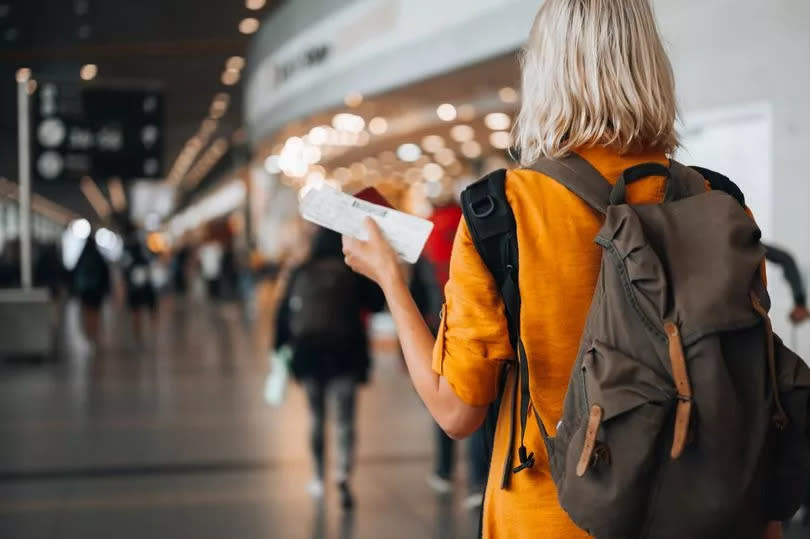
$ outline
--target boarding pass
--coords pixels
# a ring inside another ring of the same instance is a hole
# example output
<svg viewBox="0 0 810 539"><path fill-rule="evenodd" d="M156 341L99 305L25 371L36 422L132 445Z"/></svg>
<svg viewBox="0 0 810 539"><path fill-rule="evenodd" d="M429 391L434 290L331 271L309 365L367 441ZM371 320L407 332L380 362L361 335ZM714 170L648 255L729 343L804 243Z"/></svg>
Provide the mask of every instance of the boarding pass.
<svg viewBox="0 0 810 539"><path fill-rule="evenodd" d="M319 188L313 188L302 199L300 205L300 213L305 220L345 235L365 241L369 238L364 223L365 218L370 217L374 219L393 248L402 259L409 263L416 263L434 226L430 221L379 205L373 204L324 185Z"/></svg>

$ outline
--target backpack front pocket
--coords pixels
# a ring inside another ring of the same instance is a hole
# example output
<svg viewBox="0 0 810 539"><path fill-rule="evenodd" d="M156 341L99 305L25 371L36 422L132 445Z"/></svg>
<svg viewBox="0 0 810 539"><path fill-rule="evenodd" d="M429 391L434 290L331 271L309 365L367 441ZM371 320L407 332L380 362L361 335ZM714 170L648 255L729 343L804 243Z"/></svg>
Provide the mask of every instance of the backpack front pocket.
<svg viewBox="0 0 810 539"><path fill-rule="evenodd" d="M588 408L566 446L557 449L565 452L565 472L558 486L560 502L577 524L592 533L607 537L634 537L642 525L639 516L644 514L653 489L653 472L660 454L658 447L661 433L671 414L675 391L667 378L621 352L596 341L583 358L581 374Z"/></svg>

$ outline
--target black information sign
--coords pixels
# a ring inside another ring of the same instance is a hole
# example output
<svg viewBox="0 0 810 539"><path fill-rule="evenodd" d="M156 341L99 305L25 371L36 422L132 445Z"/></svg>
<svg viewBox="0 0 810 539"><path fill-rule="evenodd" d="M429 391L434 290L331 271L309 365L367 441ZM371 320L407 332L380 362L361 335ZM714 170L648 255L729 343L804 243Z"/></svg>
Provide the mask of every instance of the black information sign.
<svg viewBox="0 0 810 539"><path fill-rule="evenodd" d="M86 175L97 178L121 177L125 179L136 178L159 178L164 174L163 151L163 96L160 91L140 89L99 87L72 83L41 81L32 101L33 124L32 129L32 171L38 181L51 182L78 179Z"/></svg>

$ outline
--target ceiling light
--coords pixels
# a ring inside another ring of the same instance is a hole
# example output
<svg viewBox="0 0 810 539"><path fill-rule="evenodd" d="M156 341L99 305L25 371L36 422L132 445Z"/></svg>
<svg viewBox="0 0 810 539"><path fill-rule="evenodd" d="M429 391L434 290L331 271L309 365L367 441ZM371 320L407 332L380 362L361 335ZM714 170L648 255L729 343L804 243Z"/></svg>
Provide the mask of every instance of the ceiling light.
<svg viewBox="0 0 810 539"><path fill-rule="evenodd" d="M198 134L200 138L206 140L216 131L218 124L217 120L212 118L206 118L201 124Z"/></svg>
<svg viewBox="0 0 810 539"><path fill-rule="evenodd" d="M224 85L230 86L234 85L239 82L240 74L238 70L232 69L227 69L223 72L221 80Z"/></svg>
<svg viewBox="0 0 810 539"><path fill-rule="evenodd" d="M440 136L436 135L429 135L424 137L422 141L422 148L427 152L431 153L435 153L445 147L445 143L444 139Z"/></svg>
<svg viewBox="0 0 810 539"><path fill-rule="evenodd" d="M474 140L470 140L462 144L461 148L461 152L466 158L471 159L475 159L481 156L482 152L481 146L478 142Z"/></svg>
<svg viewBox="0 0 810 539"><path fill-rule="evenodd" d="M98 69L97 65L93 64L86 64L81 67L80 72L80 76L82 80L89 81L94 79L98 73Z"/></svg>
<svg viewBox="0 0 810 539"><path fill-rule="evenodd" d="M260 23L257 18L249 17L242 20L239 24L239 29L240 33L248 35L255 33L259 29Z"/></svg>
<svg viewBox="0 0 810 539"><path fill-rule="evenodd" d="M500 99L504 103L509 104L513 104L517 102L519 98L517 91L511 87L504 87L499 90L498 94Z"/></svg>
<svg viewBox="0 0 810 539"><path fill-rule="evenodd" d="M309 142L314 145L319 146L325 145L328 140L329 136L329 128L324 126L317 126L312 128L309 132L308 137Z"/></svg>
<svg viewBox="0 0 810 539"><path fill-rule="evenodd" d="M470 104L464 104L458 107L458 118L462 121L468 122L473 120L476 116L476 111L474 106Z"/></svg>
<svg viewBox="0 0 810 539"><path fill-rule="evenodd" d="M444 176L444 171L442 167L435 163L427 163L422 169L422 175L425 180L431 182L437 182L441 180Z"/></svg>
<svg viewBox="0 0 810 539"><path fill-rule="evenodd" d="M386 119L381 117L373 117L369 122L368 127L370 132L375 135L381 135L385 133L388 129L388 123Z"/></svg>
<svg viewBox="0 0 810 539"><path fill-rule="evenodd" d="M495 131L490 136L490 143L494 148L504 150L510 147L512 143L512 139L510 133L505 131Z"/></svg>
<svg viewBox="0 0 810 539"><path fill-rule="evenodd" d="M225 62L226 69L240 70L244 68L245 62L244 58L240 56L233 56L229 58Z"/></svg>
<svg viewBox="0 0 810 539"><path fill-rule="evenodd" d="M421 157L422 153L420 148L418 145L411 143L406 143L398 147L396 155L401 160L407 162L415 162Z"/></svg>
<svg viewBox="0 0 810 539"><path fill-rule="evenodd" d="M230 99L228 93L218 93L215 97L211 104L209 112L209 116L213 119L218 119L222 117L227 111Z"/></svg>
<svg viewBox="0 0 810 539"><path fill-rule="evenodd" d="M31 69L26 67L17 70L16 75L16 80L18 83L27 82L31 77Z"/></svg>
<svg viewBox="0 0 810 539"><path fill-rule="evenodd" d="M304 162L308 165L312 165L318 163L321 159L322 156L321 151L318 147L312 146L308 146L303 149L302 154L302 158Z"/></svg>
<svg viewBox="0 0 810 539"><path fill-rule="evenodd" d="M364 99L363 94L356 92L351 92L347 94L344 100L347 107L353 108L357 107L361 105Z"/></svg>
<svg viewBox="0 0 810 539"><path fill-rule="evenodd" d="M444 148L436 152L434 156L437 163L444 166L448 166L453 163L456 159L455 153L452 149L448 148Z"/></svg>
<svg viewBox="0 0 810 539"><path fill-rule="evenodd" d="M450 131L450 136L456 141L461 143L473 140L475 136L475 132L473 128L468 125L463 124L452 127Z"/></svg>
<svg viewBox="0 0 810 539"><path fill-rule="evenodd" d="M344 167L340 167L335 169L333 174L334 178L339 182L344 183L350 180L352 175L350 170Z"/></svg>
<svg viewBox="0 0 810 539"><path fill-rule="evenodd" d="M304 142L300 137L292 136L285 141L284 148L286 150L296 151L297 150L302 150L304 146Z"/></svg>
<svg viewBox="0 0 810 539"><path fill-rule="evenodd" d="M451 104L446 103L441 105L437 108L437 115L441 120L449 122L455 120L457 116L457 111L455 107Z"/></svg>
<svg viewBox="0 0 810 539"><path fill-rule="evenodd" d="M348 113L340 113L335 115L332 121L332 125L337 130L356 134L361 132L365 126L365 120L360 116Z"/></svg>
<svg viewBox="0 0 810 539"><path fill-rule="evenodd" d="M484 121L485 125L490 129L494 131L506 131L511 125L511 118L507 114L499 112L492 112L494 113L487 114Z"/></svg>
<svg viewBox="0 0 810 539"><path fill-rule="evenodd" d="M435 181L429 181L424 187L424 192L427 197L433 199L441 195L443 189L439 179Z"/></svg>
<svg viewBox="0 0 810 539"><path fill-rule="evenodd" d="M245 4L247 9L252 10L258 10L264 7L266 3L266 0L246 0Z"/></svg>
<svg viewBox="0 0 810 539"><path fill-rule="evenodd" d="M74 236L80 239L87 239L90 235L91 231L91 227L90 222L83 218L73 221L70 226L70 230Z"/></svg>

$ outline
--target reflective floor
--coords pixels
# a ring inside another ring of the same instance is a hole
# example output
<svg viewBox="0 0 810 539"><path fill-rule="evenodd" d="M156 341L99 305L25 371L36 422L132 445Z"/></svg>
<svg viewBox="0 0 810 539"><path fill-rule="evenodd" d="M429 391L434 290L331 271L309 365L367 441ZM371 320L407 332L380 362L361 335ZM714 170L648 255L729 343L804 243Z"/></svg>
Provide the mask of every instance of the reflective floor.
<svg viewBox="0 0 810 539"><path fill-rule="evenodd" d="M261 398L267 361L252 343L265 341L261 335L248 334L238 306L212 306L195 300L185 304L167 302L161 306L160 326L144 345L134 342L127 317L108 307L103 342L92 356L78 329L78 305L68 304L60 345L65 357L60 362L43 364L13 363L0 367L0 539L173 538L360 538L475 538L478 516L462 507L462 477L455 495L439 497L426 485L433 449L432 427L391 348L378 350L373 384L361 392L358 423L358 464L354 480L357 507L349 518L339 509L334 491L328 488L324 502L314 504L305 491L310 469L306 444L307 418L303 393L293 386L282 409L270 409ZM786 535L791 539L810 536L806 529L791 528Z"/></svg>
<svg viewBox="0 0 810 539"><path fill-rule="evenodd" d="M0 368L0 538L318 538L325 537L356 538L475 537L478 516L460 507L463 494L438 498L426 484L433 449L431 424L393 354L378 353L373 383L360 396L358 427L358 462L354 483L357 506L351 518L345 518L329 485L324 503L314 504L305 490L311 472L306 443L307 417L302 391L292 386L284 407L271 410L261 397L267 361L254 350L237 306L211 307L204 304L162 306L161 325L147 346L134 344L127 318L107 311L105 338L92 359L78 332L78 306L67 306L66 361L38 366L19 362Z"/></svg>

